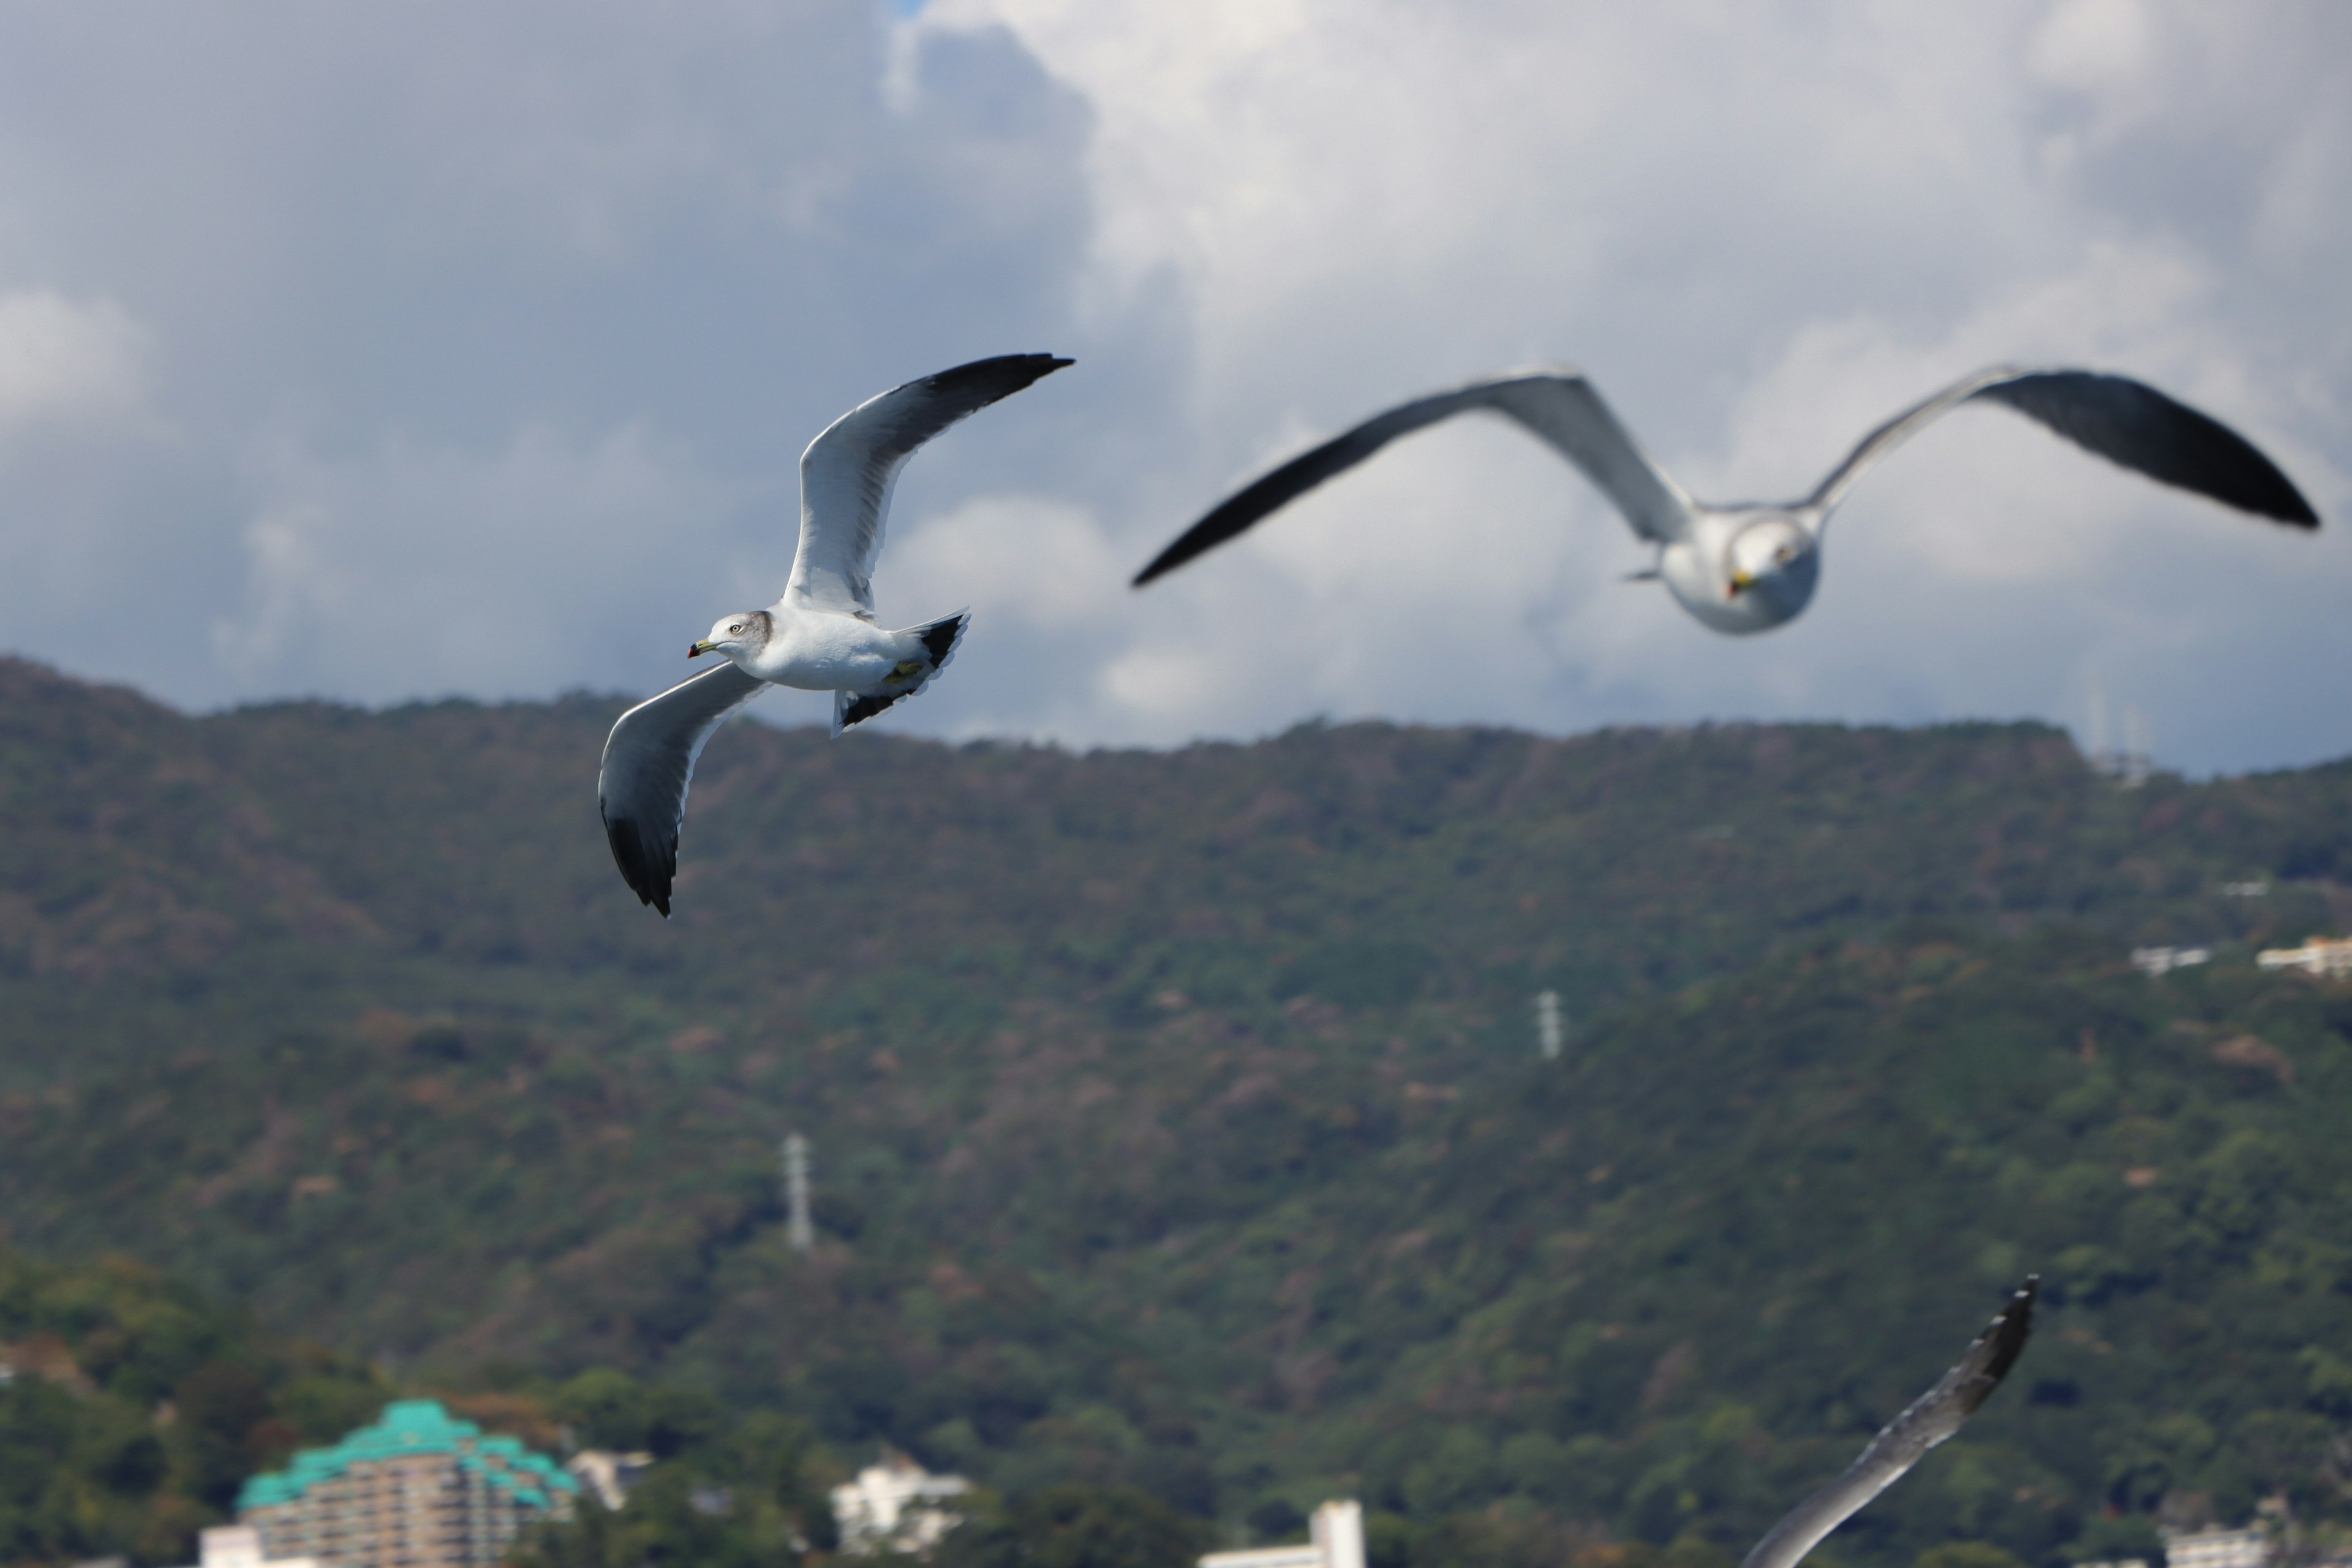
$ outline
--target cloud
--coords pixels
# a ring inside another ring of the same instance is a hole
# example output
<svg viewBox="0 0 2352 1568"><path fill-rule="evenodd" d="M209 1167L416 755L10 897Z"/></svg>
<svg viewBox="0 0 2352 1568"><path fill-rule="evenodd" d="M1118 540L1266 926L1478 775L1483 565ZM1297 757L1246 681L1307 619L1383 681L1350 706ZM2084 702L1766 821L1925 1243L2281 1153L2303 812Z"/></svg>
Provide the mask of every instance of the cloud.
<svg viewBox="0 0 2352 1568"><path fill-rule="evenodd" d="M2180 0L1994 0L1967 7L1708 0L1636 7L1536 0L1207 0L1180 7L1011 0L638 8L610 2L302 12L250 0L182 13L99 1L0 16L0 626L11 646L197 705L310 690L363 699L654 687L682 672L669 650L723 610L772 596L790 560L797 452L832 416L897 381L990 353L1055 349L1079 363L946 436L908 467L877 592L901 620L971 603L979 616L951 677L887 721L906 730L1126 743L1264 731L1316 713L1578 727L1708 717L2079 716L2090 674L2150 714L2168 761L2235 767L2352 751L2352 716L2265 695L2352 656L2352 319L2337 304L2352 242L2352 16L2324 0L2247 11ZM1725 640L1620 574L1643 556L1583 481L1517 431L1468 423L1419 436L1162 585L1130 594L1127 574L1234 482L1389 401L1513 363L1573 361L1696 491L1725 499L1801 492L1869 425L1957 373L2014 358L2081 361L2143 374L2241 426L2280 457L2337 526L2295 540L2129 478L1999 412L1956 416L1870 476L1839 520L1818 604L1782 633ZM86 635L122 596L138 598L174 657Z"/></svg>
<svg viewBox="0 0 2352 1568"><path fill-rule="evenodd" d="M49 289L28 289L0 293L0 439L30 429L117 420L137 410L145 391L143 336L126 312L111 300L100 299L79 304Z"/></svg>
<svg viewBox="0 0 2352 1568"><path fill-rule="evenodd" d="M222 667L262 689L326 692L373 702L449 692L499 696L611 685L618 668L652 666L661 651L677 655L689 633L654 645L639 608L648 599L668 599L681 627L695 624L701 596L677 579L673 545L719 537L747 498L725 479L699 469L691 454L634 425L582 446L550 426L530 426L491 453L431 447L397 436L362 457L327 461L283 433L261 444L247 463L251 511L241 531L248 584L242 606L210 625L209 647ZM616 658L618 638L634 630L649 641Z"/></svg>

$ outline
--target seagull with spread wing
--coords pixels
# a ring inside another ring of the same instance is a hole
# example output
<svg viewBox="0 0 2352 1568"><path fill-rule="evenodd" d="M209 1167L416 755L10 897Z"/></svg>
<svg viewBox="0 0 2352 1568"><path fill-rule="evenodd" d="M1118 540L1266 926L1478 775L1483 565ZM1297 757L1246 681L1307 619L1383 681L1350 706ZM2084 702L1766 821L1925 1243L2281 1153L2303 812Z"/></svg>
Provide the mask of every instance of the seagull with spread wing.
<svg viewBox="0 0 2352 1568"><path fill-rule="evenodd" d="M2029 1336L2039 1277L2032 1275L1942 1378L1879 1432L1845 1472L1810 1496L1762 1538L1743 1561L1740 1568L1793 1568L1816 1544L1911 1468L1929 1449L1953 1436L1999 1384L2021 1353Z"/></svg>
<svg viewBox="0 0 2352 1568"><path fill-rule="evenodd" d="M1924 426L1964 403L1993 402L2025 415L2094 453L2167 484L2197 492L2235 509L2307 531L2319 525L2312 507L2268 457L2226 426L2138 381L2085 370L2000 368L1966 376L1873 430L1809 497L1790 503L1717 506L1696 501L1642 450L1586 377L1570 368L1510 373L1395 406L1276 468L1219 504L1162 551L1133 581L1138 588L1246 530L1297 497L1372 456L1390 442L1458 414L1481 410L1507 416L1554 447L1610 498L1639 537L1657 549L1654 565L1637 579L1662 579L1675 600L1705 625L1731 635L1761 631L1790 620L1806 607L1818 584L1826 521L1861 474Z"/></svg>
<svg viewBox="0 0 2352 1568"><path fill-rule="evenodd" d="M695 762L719 721L771 684L835 693L834 735L923 690L951 659L970 618L964 611L903 630L884 629L876 621L871 583L896 478L914 450L954 423L1074 362L1034 353L985 359L909 382L863 403L820 433L801 456L801 524L797 552L782 598L771 607L723 616L688 654L718 653L722 662L624 713L607 738L598 784L599 806L614 859L630 888L667 918L688 784Z"/></svg>

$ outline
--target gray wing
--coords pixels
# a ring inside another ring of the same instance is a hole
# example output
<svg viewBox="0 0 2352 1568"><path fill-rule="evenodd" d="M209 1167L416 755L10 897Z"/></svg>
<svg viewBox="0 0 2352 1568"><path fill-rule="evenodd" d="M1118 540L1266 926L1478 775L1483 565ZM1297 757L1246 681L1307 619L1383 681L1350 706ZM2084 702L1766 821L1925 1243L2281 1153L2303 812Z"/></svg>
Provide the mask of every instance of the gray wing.
<svg viewBox="0 0 2352 1568"><path fill-rule="evenodd" d="M610 733L604 751L598 783L599 808L616 865L632 890L667 919L689 778L702 748L721 721L767 684L724 662L624 712Z"/></svg>
<svg viewBox="0 0 2352 1568"><path fill-rule="evenodd" d="M2315 511L2283 472L2252 444L2220 422L2142 383L2122 376L2073 369L2027 370L1998 366L1965 378L1894 417L1869 434L1816 491L1809 504L1826 515L1864 471L1917 430L1964 402L1987 399L2009 406L2097 455L2166 484L2196 492L2243 511L2308 530L2319 526Z"/></svg>
<svg viewBox="0 0 2352 1568"><path fill-rule="evenodd" d="M1902 1476L1931 1448L1952 1436L1987 1398L2017 1360L2029 1335L2039 1276L2031 1276L1945 1376L1880 1431L1846 1472L1811 1496L1769 1531L1744 1560L1741 1568L1792 1568L1825 1536Z"/></svg>
<svg viewBox="0 0 2352 1568"><path fill-rule="evenodd" d="M1586 378L1572 370L1558 369L1494 377L1391 408L1268 473L1215 507L1162 551L1132 582L1138 588L1242 532L1299 496L1368 458L1393 440L1464 412L1484 410L1506 415L1557 449L1609 497L1641 537L1661 542L1679 537L1695 509L1677 484L1646 456Z"/></svg>
<svg viewBox="0 0 2352 1568"><path fill-rule="evenodd" d="M802 518L798 546L784 597L799 605L873 618L870 576L882 544L890 494L900 468L916 449L955 422L1074 362L1066 358L1033 353L985 359L921 378L871 398L830 425L813 440L801 458Z"/></svg>

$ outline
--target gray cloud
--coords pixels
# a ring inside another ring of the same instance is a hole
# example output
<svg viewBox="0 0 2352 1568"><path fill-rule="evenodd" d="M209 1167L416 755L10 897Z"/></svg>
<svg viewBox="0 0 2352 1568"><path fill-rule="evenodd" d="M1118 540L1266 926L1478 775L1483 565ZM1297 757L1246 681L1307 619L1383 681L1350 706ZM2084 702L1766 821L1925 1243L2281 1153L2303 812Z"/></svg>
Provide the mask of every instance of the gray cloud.
<svg viewBox="0 0 2352 1568"><path fill-rule="evenodd" d="M2151 713L2164 759L2196 768L2253 766L2352 751L2352 722L2314 689L2352 652L2351 324L2338 304L2352 238L2352 20L2325 1L2250 9L2179 0L2007 0L1968 7L1217 0L1176 8L1044 0L935 0L910 16L858 5L135 8L110 4L0 12L0 623L11 646L196 705L312 690L361 699L652 687L685 672L676 645L722 609L771 596L787 559L797 450L834 414L898 379L987 353L1053 348L1081 363L951 433L909 468L877 585L886 616L910 622L971 602L980 617L951 677L889 721L917 731L1146 743L1267 730L1316 712L1577 727L1615 720L2039 714L2078 722L2090 679ZM1640 559L1618 521L1548 454L1501 428L1433 431L1148 595L1123 576L1227 484L1388 399L1536 358L1580 362L1694 489L1726 500L1804 489L1867 424L1948 375L1996 359L2079 359L2148 375L2272 447L2337 526L2292 540L2110 471L1998 413L1956 417L1871 478L1837 521L1820 602L1785 632L1733 643L1615 576ZM774 696L767 717L814 720L822 704Z"/></svg>

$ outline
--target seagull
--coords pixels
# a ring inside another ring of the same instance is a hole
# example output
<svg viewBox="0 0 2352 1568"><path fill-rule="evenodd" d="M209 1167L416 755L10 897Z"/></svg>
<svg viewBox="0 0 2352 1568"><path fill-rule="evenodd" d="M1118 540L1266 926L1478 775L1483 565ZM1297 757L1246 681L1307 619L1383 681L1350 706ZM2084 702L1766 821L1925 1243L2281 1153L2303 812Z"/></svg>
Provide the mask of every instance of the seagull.
<svg viewBox="0 0 2352 1568"><path fill-rule="evenodd" d="M1905 1474L1931 1448L1953 1436L1994 1390L2016 1361L2029 1336L2039 1277L2032 1275L1940 1380L1879 1432L1845 1472L1809 1497L1764 1536L1744 1559L1740 1568L1793 1568L1828 1534Z"/></svg>
<svg viewBox="0 0 2352 1568"><path fill-rule="evenodd" d="M2251 443L2212 418L2130 377L2078 369L1995 367L1967 376L1896 415L1865 437L1808 499L1781 504L1712 505L1696 501L1643 452L1583 374L1568 367L1543 367L1491 377L1393 407L1268 473L1222 502L1163 550L1132 582L1139 588L1241 532L1298 496L1368 458L1392 440L1459 414L1481 409L1507 416L1557 449L1612 501L1639 537L1657 549L1654 565L1628 581L1662 580L1675 600L1704 625L1730 635L1760 632L1790 620L1805 608L1818 585L1823 534L1830 515L1866 469L1928 424L1963 403L1985 401L2004 405L2124 468L2264 518L2306 530L2318 527L2317 515L2287 478Z"/></svg>
<svg viewBox="0 0 2352 1568"><path fill-rule="evenodd" d="M702 748L723 718L771 685L834 692L833 735L922 691L951 659L970 619L967 610L900 631L877 625L870 578L883 539L891 491L901 468L917 448L958 421L1074 362L1049 354L1029 353L984 359L907 383L861 404L816 436L800 459L802 510L797 552L782 597L772 607L725 615L688 647L688 658L716 652L722 662L623 713L605 742L598 783L599 808L615 861L629 888L667 919L689 777Z"/></svg>

